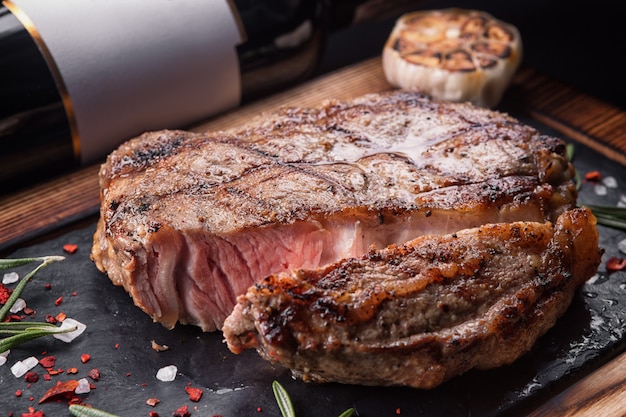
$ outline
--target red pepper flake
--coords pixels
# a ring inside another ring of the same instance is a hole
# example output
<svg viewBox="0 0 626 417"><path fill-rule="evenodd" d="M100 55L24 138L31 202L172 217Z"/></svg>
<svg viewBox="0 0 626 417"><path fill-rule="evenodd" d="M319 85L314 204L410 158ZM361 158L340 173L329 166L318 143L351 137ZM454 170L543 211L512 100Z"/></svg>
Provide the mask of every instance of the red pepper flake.
<svg viewBox="0 0 626 417"><path fill-rule="evenodd" d="M398 407L395 411L396 414L399 415L401 414L401 409L399 408Z"/></svg>
<svg viewBox="0 0 626 417"><path fill-rule="evenodd" d="M189 417L192 415L191 414L188 409L188 406L185 405L180 407L175 411L174 411L172 415L175 417Z"/></svg>
<svg viewBox="0 0 626 417"><path fill-rule="evenodd" d="M76 397L72 397L68 402L68 404L80 404L82 403L82 399L80 397L74 396Z"/></svg>
<svg viewBox="0 0 626 417"><path fill-rule="evenodd" d="M45 285L44 283L44 287L46 290L50 290L52 287L50 283L46 283Z"/></svg>
<svg viewBox="0 0 626 417"><path fill-rule="evenodd" d="M189 396L190 400L196 402L200 401L201 398L203 394L203 390L199 388L197 388L190 386L186 386L185 389L186 392Z"/></svg>
<svg viewBox="0 0 626 417"><path fill-rule="evenodd" d="M39 380L39 376L37 372L31 371L30 371L25 374L24 378L26 382L31 383L37 382Z"/></svg>
<svg viewBox="0 0 626 417"><path fill-rule="evenodd" d="M5 284L0 283L0 304L5 304L8 300L9 299L12 292L13 291L4 285Z"/></svg>
<svg viewBox="0 0 626 417"><path fill-rule="evenodd" d="M130 377L132 374L129 372L128 371L125 375L126 377Z"/></svg>
<svg viewBox="0 0 626 417"><path fill-rule="evenodd" d="M44 375L43 373L43 379L46 381L50 381L51 379L51 375L49 373L45 373Z"/></svg>
<svg viewBox="0 0 626 417"><path fill-rule="evenodd" d="M151 398L150 397L147 401L146 399L146 404L150 406L155 407L161 401L157 398L153 398L155 397Z"/></svg>
<svg viewBox="0 0 626 417"><path fill-rule="evenodd" d="M114 345L115 349L119 349L119 343L117 343Z"/></svg>
<svg viewBox="0 0 626 417"><path fill-rule="evenodd" d="M585 180L592 182L597 182L601 180L602 176L600 172L598 171L590 171L585 174Z"/></svg>
<svg viewBox="0 0 626 417"><path fill-rule="evenodd" d="M55 316L55 320L58 322L63 322L67 317L66 313L62 312L60 312Z"/></svg>
<svg viewBox="0 0 626 417"><path fill-rule="evenodd" d="M262 408L261 407L257 407L256 411L259 413L263 412L262 411Z"/></svg>
<svg viewBox="0 0 626 417"><path fill-rule="evenodd" d="M76 252L78 248L78 245L74 244L66 244L64 245L63 246L63 250L67 253L72 254Z"/></svg>
<svg viewBox="0 0 626 417"><path fill-rule="evenodd" d="M57 322L56 318L54 316L50 315L46 315L45 320L48 323L52 324L56 324Z"/></svg>
<svg viewBox="0 0 626 417"><path fill-rule="evenodd" d="M51 369L49 369L48 372L50 375L56 375L60 374L64 372L64 370L60 368L59 368L55 370Z"/></svg>
<svg viewBox="0 0 626 417"><path fill-rule="evenodd" d="M612 272L618 271L622 270L626 268L626 259L624 258L623 258L612 257L608 259L606 263L606 267L607 271Z"/></svg>
<svg viewBox="0 0 626 417"><path fill-rule="evenodd" d="M56 359L56 357L52 355L44 357L43 358L39 360L39 364L45 368L50 368L54 367Z"/></svg>
<svg viewBox="0 0 626 417"><path fill-rule="evenodd" d="M78 368L74 367L71 367L66 370L67 375L68 374L77 374L78 372Z"/></svg>
<svg viewBox="0 0 626 417"><path fill-rule="evenodd" d="M93 380L96 381L98 381L100 377L100 373L98 369L96 368L94 368L89 371L87 375Z"/></svg>
<svg viewBox="0 0 626 417"><path fill-rule="evenodd" d="M63 302L63 297L62 296L58 297L55 301L55 305L58 306Z"/></svg>
<svg viewBox="0 0 626 417"><path fill-rule="evenodd" d="M150 417L160 417L158 413L154 411L150 411L149 416Z"/></svg>
<svg viewBox="0 0 626 417"><path fill-rule="evenodd" d="M29 407L29 412L21 414L21 417L45 417L45 415L43 411L34 411L36 410L32 407Z"/></svg>
<svg viewBox="0 0 626 417"><path fill-rule="evenodd" d="M85 353L81 354L81 358L80 358L82 363L84 363L88 362L91 358L92 357L88 354Z"/></svg>
<svg viewBox="0 0 626 417"><path fill-rule="evenodd" d="M56 386L53 387L48 390L39 401L39 405L40 404L50 399L56 398L60 396L64 396L70 398L74 395L74 392L78 385L78 381L73 379L63 382L59 381Z"/></svg>
<svg viewBox="0 0 626 417"><path fill-rule="evenodd" d="M33 315L36 311L33 309L29 307L25 307L22 311L27 315Z"/></svg>
<svg viewBox="0 0 626 417"><path fill-rule="evenodd" d="M23 392L21 391L23 390L20 389L16 390L15 395L17 397L21 397Z"/></svg>

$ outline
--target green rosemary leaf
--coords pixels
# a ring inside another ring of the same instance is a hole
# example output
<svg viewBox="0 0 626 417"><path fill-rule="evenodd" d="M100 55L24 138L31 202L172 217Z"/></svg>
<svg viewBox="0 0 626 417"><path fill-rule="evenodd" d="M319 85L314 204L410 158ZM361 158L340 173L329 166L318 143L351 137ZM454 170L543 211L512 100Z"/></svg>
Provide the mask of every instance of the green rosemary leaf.
<svg viewBox="0 0 626 417"><path fill-rule="evenodd" d="M612 206L608 206L592 205L587 204L586 207L590 209L597 218L598 224L623 230L626 230L626 208Z"/></svg>
<svg viewBox="0 0 626 417"><path fill-rule="evenodd" d="M58 328L53 324L45 322L26 322L20 321L18 322L0 322L0 334L15 334L15 332L25 331L34 328Z"/></svg>
<svg viewBox="0 0 626 417"><path fill-rule="evenodd" d="M355 411L355 409L353 408L349 408L339 415L339 417L351 417L354 415Z"/></svg>
<svg viewBox="0 0 626 417"><path fill-rule="evenodd" d="M89 407L83 405L71 404L68 409L75 417L119 417L115 415L104 411Z"/></svg>
<svg viewBox="0 0 626 417"><path fill-rule="evenodd" d="M602 206L598 205L586 204L585 206L592 210L594 213L598 213L606 215L610 215L621 219L626 220L626 208L619 207L613 206Z"/></svg>
<svg viewBox="0 0 626 417"><path fill-rule="evenodd" d="M6 269L13 268L25 265L29 263L36 262L43 262L50 258L55 258L55 260L61 260L65 258L61 256L48 256L46 257L35 257L27 258L5 259L0 259L0 270L4 270Z"/></svg>
<svg viewBox="0 0 626 417"><path fill-rule="evenodd" d="M22 343L41 337L54 334L71 332L76 330L76 327L71 327L62 329L53 325L51 329L49 326L41 326L39 327L32 327L25 330L18 331L11 336L0 339L0 352L4 352L13 348Z"/></svg>
<svg viewBox="0 0 626 417"><path fill-rule="evenodd" d="M272 388L277 402L280 410L283 417L295 417L295 411L291 399L289 395L285 389L279 382L275 380L272 384Z"/></svg>
<svg viewBox="0 0 626 417"><path fill-rule="evenodd" d="M41 264L22 278L7 301L0 310L0 322L4 320L8 314L11 308L20 296L25 287L33 276L40 270L51 263L65 259L63 256L47 256L46 257L36 258L26 258L9 260L15 263L26 262L22 264L32 262L30 259L41 261Z"/></svg>

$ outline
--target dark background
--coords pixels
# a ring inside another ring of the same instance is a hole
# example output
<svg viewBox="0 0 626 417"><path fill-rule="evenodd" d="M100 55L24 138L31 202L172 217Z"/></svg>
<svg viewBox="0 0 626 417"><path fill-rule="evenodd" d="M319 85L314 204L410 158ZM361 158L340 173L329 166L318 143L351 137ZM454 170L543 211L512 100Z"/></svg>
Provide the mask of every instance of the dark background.
<svg viewBox="0 0 626 417"><path fill-rule="evenodd" d="M443 1L384 1L387 8L392 3L403 4L397 7L409 10L460 7L487 11L495 17L515 25L521 33L524 50L522 65L533 67L545 74L571 85L584 92L620 107L626 110L626 67L624 63L626 55L625 19L619 1L597 0L588 3L559 0L537 0L515 1L490 0L457 2ZM399 13L387 17L334 32L330 35L327 47L317 74L379 55Z"/></svg>

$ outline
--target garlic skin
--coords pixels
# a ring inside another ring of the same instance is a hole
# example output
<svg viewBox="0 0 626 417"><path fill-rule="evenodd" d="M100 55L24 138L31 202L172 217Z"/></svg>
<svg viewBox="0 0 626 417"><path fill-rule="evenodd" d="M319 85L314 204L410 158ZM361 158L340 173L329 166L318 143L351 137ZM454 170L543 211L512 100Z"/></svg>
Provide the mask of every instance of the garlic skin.
<svg viewBox="0 0 626 417"><path fill-rule="evenodd" d="M437 99L458 102L468 101L482 107L495 107L500 101L521 61L522 55L522 43L520 34L515 26L499 20L487 13L481 11L453 8L441 10L422 11L405 14L398 19L383 49L382 59L384 75L392 86L405 89L416 89Z"/></svg>

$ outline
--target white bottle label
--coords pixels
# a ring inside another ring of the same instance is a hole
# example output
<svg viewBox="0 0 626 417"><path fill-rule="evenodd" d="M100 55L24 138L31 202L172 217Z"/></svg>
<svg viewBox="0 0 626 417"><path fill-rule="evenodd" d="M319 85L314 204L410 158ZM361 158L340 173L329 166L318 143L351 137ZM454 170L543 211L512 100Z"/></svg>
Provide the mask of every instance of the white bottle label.
<svg viewBox="0 0 626 417"><path fill-rule="evenodd" d="M204 118L238 105L241 97L241 81L236 47L243 39L228 0L11 0L31 22L52 59L62 86L69 98L70 114L80 141L80 156L83 163L91 163L106 155L124 140L148 130L185 127Z"/></svg>

